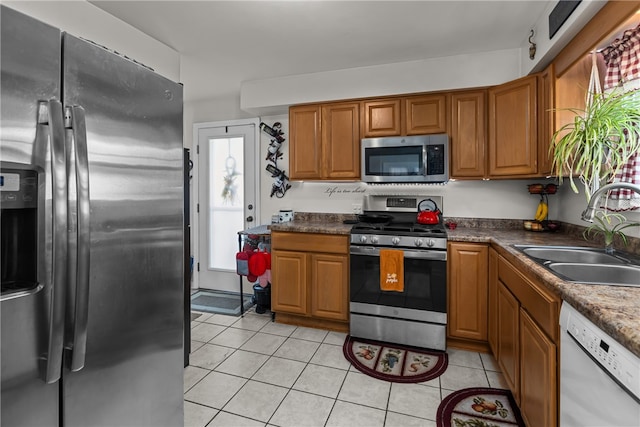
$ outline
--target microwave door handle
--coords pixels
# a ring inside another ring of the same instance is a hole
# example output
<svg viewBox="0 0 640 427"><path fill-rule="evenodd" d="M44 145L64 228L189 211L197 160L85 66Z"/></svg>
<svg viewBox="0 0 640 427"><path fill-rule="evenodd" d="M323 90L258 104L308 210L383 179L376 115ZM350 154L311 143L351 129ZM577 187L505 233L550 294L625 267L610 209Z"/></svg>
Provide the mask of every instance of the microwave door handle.
<svg viewBox="0 0 640 427"><path fill-rule="evenodd" d="M84 367L86 354L88 311L90 264L90 203L86 124L84 109L80 106L67 107L67 115L70 120L68 125L71 129L73 157L75 157L74 167L75 177L69 177L75 181L77 198L77 243L75 256L77 261L75 271L69 274L75 274L76 291L75 298L75 308L73 330L73 340L71 348L71 360L69 368L72 371L79 371Z"/></svg>
<svg viewBox="0 0 640 427"><path fill-rule="evenodd" d="M428 171L427 164L428 158L427 151L427 147L428 146L424 145L422 147L422 154L423 170L423 174L425 177L428 176Z"/></svg>
<svg viewBox="0 0 640 427"><path fill-rule="evenodd" d="M50 261L44 262L51 262L51 276L47 278L51 287L50 315L48 327L48 346L45 366L44 379L46 383L54 383L59 380L61 376L64 340L65 306L65 297L67 273L67 252L68 248L67 231L67 202L68 192L66 170L65 135L62 104L54 99L39 104L39 124L48 123L50 135L50 147L36 147L37 150L44 148L44 152L49 151L50 161L50 175L52 194L52 213L51 218L46 218L46 222L51 221L52 237L52 255Z"/></svg>

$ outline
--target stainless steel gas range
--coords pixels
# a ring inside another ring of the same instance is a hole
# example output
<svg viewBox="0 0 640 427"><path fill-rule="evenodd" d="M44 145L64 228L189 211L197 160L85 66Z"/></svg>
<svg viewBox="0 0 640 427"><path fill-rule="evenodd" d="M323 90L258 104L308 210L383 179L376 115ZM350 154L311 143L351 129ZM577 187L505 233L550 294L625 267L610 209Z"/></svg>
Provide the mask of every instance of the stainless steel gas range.
<svg viewBox="0 0 640 427"><path fill-rule="evenodd" d="M420 224L416 222L419 206L442 206L442 198L425 196L394 196L366 195L363 204L364 210L359 222L352 227L350 240L350 335L357 337L438 350L446 350L447 298L446 278L447 236L439 210L436 224ZM399 276L402 282L391 291L384 285L385 277L389 276L384 258L392 254L401 271Z"/></svg>

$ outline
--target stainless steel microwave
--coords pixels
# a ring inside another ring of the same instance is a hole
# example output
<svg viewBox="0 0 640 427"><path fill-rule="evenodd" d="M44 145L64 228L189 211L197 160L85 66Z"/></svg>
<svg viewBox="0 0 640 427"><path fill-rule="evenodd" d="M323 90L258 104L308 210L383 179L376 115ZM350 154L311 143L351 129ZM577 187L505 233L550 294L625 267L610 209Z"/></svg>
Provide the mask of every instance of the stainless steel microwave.
<svg viewBox="0 0 640 427"><path fill-rule="evenodd" d="M449 139L447 134L436 134L434 135L424 135L393 137L367 138L361 140L361 181L371 183L439 183L449 181Z"/></svg>

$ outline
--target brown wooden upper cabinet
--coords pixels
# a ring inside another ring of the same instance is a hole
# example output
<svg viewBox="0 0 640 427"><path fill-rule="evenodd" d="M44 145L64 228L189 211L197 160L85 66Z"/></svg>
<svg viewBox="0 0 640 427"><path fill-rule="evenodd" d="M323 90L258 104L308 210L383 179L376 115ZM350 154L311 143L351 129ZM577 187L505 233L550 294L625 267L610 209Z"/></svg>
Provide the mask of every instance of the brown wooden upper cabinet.
<svg viewBox="0 0 640 427"><path fill-rule="evenodd" d="M358 180L360 176L360 102L342 102L323 104L295 106L291 107L289 113L290 167L290 180L320 180L324 179L339 180Z"/></svg>
<svg viewBox="0 0 640 427"><path fill-rule="evenodd" d="M403 135L416 135L446 133L447 128L446 117L446 94L432 94L430 95L423 95L405 98L403 100L403 108L404 122Z"/></svg>
<svg viewBox="0 0 640 427"><path fill-rule="evenodd" d="M556 127L555 117L556 117L554 101L555 95L555 80L553 63L542 72L538 74L538 128L538 154L537 171L539 176L547 176L551 175L552 157L550 154L550 148Z"/></svg>
<svg viewBox="0 0 640 427"><path fill-rule="evenodd" d="M538 137L537 107L537 75L531 75L489 89L488 112L488 168L489 176L503 178L529 176L537 176Z"/></svg>
<svg viewBox="0 0 640 427"><path fill-rule="evenodd" d="M450 155L451 161L450 171L451 178L472 179L483 179L486 175L486 102L487 94L486 90L477 90L451 93L449 103L451 111L450 142Z"/></svg>
<svg viewBox="0 0 640 427"><path fill-rule="evenodd" d="M363 138L390 136L397 136L401 135L401 102L400 98L365 101L362 103L363 125Z"/></svg>
<svg viewBox="0 0 640 427"><path fill-rule="evenodd" d="M427 94L407 97L395 97L363 101L362 106L363 138L376 137L446 133L447 127L446 94Z"/></svg>
<svg viewBox="0 0 640 427"><path fill-rule="evenodd" d="M322 153L320 127L320 105L302 105L290 107L289 114L289 158L290 173L289 175L291 179L319 179L321 176L321 155Z"/></svg>

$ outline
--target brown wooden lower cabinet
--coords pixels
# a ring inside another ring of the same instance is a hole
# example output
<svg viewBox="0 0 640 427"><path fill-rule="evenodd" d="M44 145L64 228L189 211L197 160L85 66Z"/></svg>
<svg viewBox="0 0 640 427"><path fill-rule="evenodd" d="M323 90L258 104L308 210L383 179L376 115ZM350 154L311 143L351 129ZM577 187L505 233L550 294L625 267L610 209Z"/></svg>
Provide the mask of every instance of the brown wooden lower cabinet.
<svg viewBox="0 0 640 427"><path fill-rule="evenodd" d="M348 277L348 256L333 254L310 254L311 268L311 279L310 283L311 291L311 316L319 318L330 319L341 321L347 321L349 312Z"/></svg>
<svg viewBox="0 0 640 427"><path fill-rule="evenodd" d="M489 348L496 359L498 354L497 333L497 311L498 289L498 253L492 248L490 247L488 257L488 320L487 333Z"/></svg>
<svg viewBox="0 0 640 427"><path fill-rule="evenodd" d="M275 312L285 312L305 315L309 312L307 301L307 283L308 254L303 252L272 249L272 310Z"/></svg>
<svg viewBox="0 0 640 427"><path fill-rule="evenodd" d="M542 285L516 269L507 259L493 251L492 257L497 257L497 274L492 274L494 282L490 288L498 290L494 316L491 312L489 317L496 325L489 325L489 330L495 327L496 335L496 349L494 353L502 373L518 404L525 422L529 426L554 427L558 425L558 396L559 384L558 380L559 358L559 312L561 300Z"/></svg>
<svg viewBox="0 0 640 427"><path fill-rule="evenodd" d="M544 333L526 311L520 309L520 408L525 421L528 426L556 426L558 408L557 383L557 353L556 346Z"/></svg>
<svg viewBox="0 0 640 427"><path fill-rule="evenodd" d="M277 232L271 234L272 293L271 310L275 313L277 322L342 331L347 332L349 325L348 289L349 261L349 244L347 235L328 235L324 234Z"/></svg>
<svg viewBox="0 0 640 427"><path fill-rule="evenodd" d="M498 284L497 315L498 329L498 355L497 362L509 387L512 391L517 402L520 402L519 389L520 360L519 353L519 302L511 293L501 281Z"/></svg>
<svg viewBox="0 0 640 427"><path fill-rule="evenodd" d="M448 317L447 332L448 344L460 348L478 351L487 351L487 323L488 245L478 243L448 242Z"/></svg>

